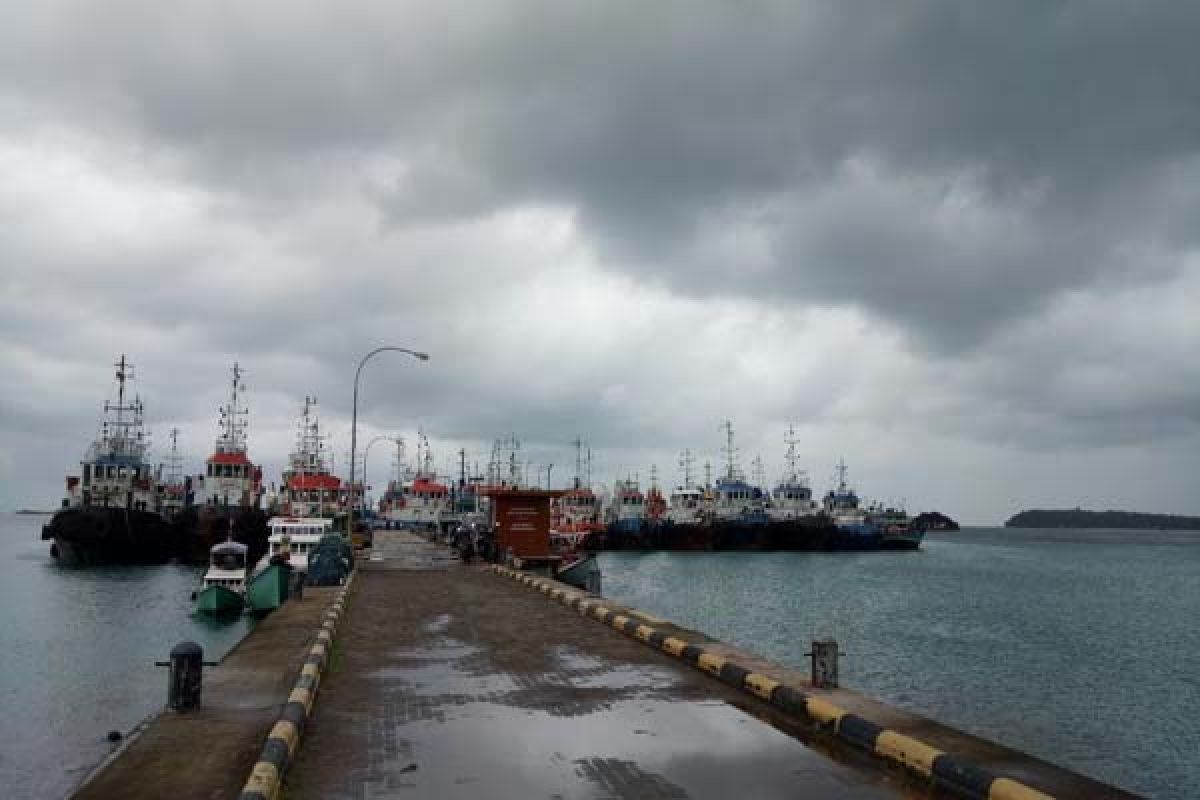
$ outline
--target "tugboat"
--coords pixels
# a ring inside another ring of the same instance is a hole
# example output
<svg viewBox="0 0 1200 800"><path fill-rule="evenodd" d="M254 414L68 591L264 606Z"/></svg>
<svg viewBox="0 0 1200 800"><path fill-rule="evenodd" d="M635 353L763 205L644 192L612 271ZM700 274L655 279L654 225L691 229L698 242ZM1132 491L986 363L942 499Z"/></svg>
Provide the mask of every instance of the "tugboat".
<svg viewBox="0 0 1200 800"><path fill-rule="evenodd" d="M609 549L641 549L645 547L646 513L646 497L640 490L636 479L627 476L626 480L615 480L611 506L608 511L609 521L606 531L606 540Z"/></svg>
<svg viewBox="0 0 1200 800"><path fill-rule="evenodd" d="M81 475L66 477L67 492L60 509L42 530L41 539L52 542L51 553L58 563L65 565L113 564L162 564L177 554L177 536L162 512L163 500L155 471L146 458L148 440L144 430L144 408L140 397L129 398L129 384L133 377L133 366L122 353L116 365L116 402L105 402L100 435L91 445L81 463Z"/></svg>
<svg viewBox="0 0 1200 800"><path fill-rule="evenodd" d="M722 427L726 431L727 442L724 449L727 462L725 475L717 479L714 489L715 501L712 518L714 550L770 550L769 519L765 509L766 498L764 490L745 481L737 465L732 421L727 420Z"/></svg>
<svg viewBox="0 0 1200 800"><path fill-rule="evenodd" d="M786 453L787 473L771 492L766 512L768 516L772 550L819 550L828 549L835 529L814 499L806 476L797 466L798 461L794 428L789 427L785 440L788 447Z"/></svg>
<svg viewBox="0 0 1200 800"><path fill-rule="evenodd" d="M232 540L232 526L229 539L212 547L209 566L203 579L203 587L195 596L196 610L201 613L218 615L241 613L245 600L247 561L247 546Z"/></svg>
<svg viewBox="0 0 1200 800"><path fill-rule="evenodd" d="M403 484L400 491L402 502L397 510L391 515L397 526L439 532L452 516L449 487L437 480L433 465L433 458L428 440L423 432L418 432L417 470L411 481Z"/></svg>
<svg viewBox="0 0 1200 800"><path fill-rule="evenodd" d="M325 460L325 443L316 412L317 398L306 396L298 425L296 448L289 456L288 465L283 474L280 498L282 515L287 517L332 519L346 512L348 489L339 478L332 474Z"/></svg>
<svg viewBox="0 0 1200 800"><path fill-rule="evenodd" d="M684 450L680 457L679 464L683 474L682 483L674 488L669 497L668 506L658 531L658 538L664 550L711 550L713 545L710 515L706 512L711 500L706 491L694 484L692 474L694 458L690 450Z"/></svg>
<svg viewBox="0 0 1200 800"><path fill-rule="evenodd" d="M192 493L197 506L194 511L194 533L188 540L188 561L200 561L229 531L235 540L247 545L249 561L254 562L266 551L267 515L260 507L263 493L261 467L252 463L248 457L246 432L248 411L241 398L245 389L242 370L237 362L232 365L229 401L220 409L219 430L213 453L206 459L204 475L196 476L191 485Z"/></svg>
<svg viewBox="0 0 1200 800"><path fill-rule="evenodd" d="M595 548L603 537L605 527L600 520L602 506L590 485L591 457L590 447L587 452L586 461L583 452L584 443L580 438L571 443L576 447L575 473L572 486L552 501L552 537L555 533L583 535L588 547Z"/></svg>
<svg viewBox="0 0 1200 800"><path fill-rule="evenodd" d="M917 550L925 532L913 524L903 509L875 506L865 509L860 507L858 494L846 482L847 467L843 461L837 465L838 485L825 496L824 503L826 513L831 517L836 529L833 548L840 550Z"/></svg>

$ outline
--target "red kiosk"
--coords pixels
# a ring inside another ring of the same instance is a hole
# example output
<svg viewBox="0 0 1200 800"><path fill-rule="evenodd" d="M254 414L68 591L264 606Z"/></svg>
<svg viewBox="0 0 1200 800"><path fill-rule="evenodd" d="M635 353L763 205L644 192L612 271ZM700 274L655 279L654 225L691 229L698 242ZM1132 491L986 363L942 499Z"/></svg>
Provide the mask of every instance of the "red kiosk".
<svg viewBox="0 0 1200 800"><path fill-rule="evenodd" d="M495 532L496 552L503 558L511 557L519 568L534 569L540 566L552 568L562 559L551 553L550 542L551 500L563 494L562 490L520 489L499 488L485 492L491 499L491 524Z"/></svg>

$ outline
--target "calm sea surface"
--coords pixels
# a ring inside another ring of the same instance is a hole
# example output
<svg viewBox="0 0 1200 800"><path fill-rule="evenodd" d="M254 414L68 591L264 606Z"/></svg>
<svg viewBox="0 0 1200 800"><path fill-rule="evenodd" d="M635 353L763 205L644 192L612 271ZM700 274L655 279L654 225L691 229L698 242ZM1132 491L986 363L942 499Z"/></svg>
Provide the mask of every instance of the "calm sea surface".
<svg viewBox="0 0 1200 800"><path fill-rule="evenodd" d="M971 529L960 533L930 535L919 553L777 554L606 553L601 557L605 595L796 667L806 667L810 639L831 635L848 655L840 665L843 685L1145 795L1162 798L1197 797L1200 768L1200 533Z"/></svg>
<svg viewBox="0 0 1200 800"><path fill-rule="evenodd" d="M887 554L604 554L605 594L793 665L806 666L804 654L813 636L834 636L850 655L842 663L843 683L894 703L1153 797L1192 798L1200 781L1200 556L1200 533L1019 531L978 529L929 537L922 552ZM200 579L200 569L178 567L59 569L37 536L45 517L0 515L0 786L4 797L53 797L65 794L112 750L104 738L109 729L127 732L164 705L166 674L152 664L183 638L201 642L208 657L219 658L245 634L245 620L217 627L191 617L189 595Z"/></svg>
<svg viewBox="0 0 1200 800"><path fill-rule="evenodd" d="M199 583L203 570L186 566L68 569L57 568L48 555L48 544L40 541L40 527L49 517L0 514L0 796L7 798L51 798L66 795L113 749L104 738L110 729L126 733L166 704L166 670L152 666L155 660L164 660L173 645L188 638L201 644L209 661L220 657L244 636L250 621L241 619L219 626L191 617L190 595Z"/></svg>

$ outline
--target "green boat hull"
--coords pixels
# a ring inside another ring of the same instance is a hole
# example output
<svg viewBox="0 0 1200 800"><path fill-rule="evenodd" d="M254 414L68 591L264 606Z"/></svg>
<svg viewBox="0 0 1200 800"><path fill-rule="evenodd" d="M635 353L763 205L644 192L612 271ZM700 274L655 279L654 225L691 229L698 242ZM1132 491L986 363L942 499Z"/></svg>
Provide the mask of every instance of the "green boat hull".
<svg viewBox="0 0 1200 800"><path fill-rule="evenodd" d="M246 606L254 613L268 613L278 608L288 599L288 583L290 568L282 565L272 564L251 578L246 591Z"/></svg>
<svg viewBox="0 0 1200 800"><path fill-rule="evenodd" d="M225 587L216 585L206 587L196 595L196 610L201 613L212 614L233 614L242 612L244 601L242 595Z"/></svg>

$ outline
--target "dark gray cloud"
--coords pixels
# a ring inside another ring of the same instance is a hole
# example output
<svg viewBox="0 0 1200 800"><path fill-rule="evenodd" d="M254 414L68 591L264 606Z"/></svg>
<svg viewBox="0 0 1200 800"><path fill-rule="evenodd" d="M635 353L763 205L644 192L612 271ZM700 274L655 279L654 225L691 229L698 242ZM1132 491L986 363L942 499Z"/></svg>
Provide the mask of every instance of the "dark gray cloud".
<svg viewBox="0 0 1200 800"><path fill-rule="evenodd" d="M1064 449L1151 447L1196 436L1200 396L1189 356L1200 337L1183 297L1196 290L1200 65L1193 53L1200 12L1185 4L1084 2L990 4L929 3L501 4L457 8L348 2L329 12L274 5L146 4L48 3L6 21L0 41L0 247L2 359L27 391L0 406L0 425L55 453L39 471L54 474L96 404L97 365L129 349L156 379L160 416L206 432L225 364L240 357L259 378L277 439L303 393L318 392L336 426L347 418L346 365L373 342L400 340L439 354L410 382L408 365L373 365L363 413L380 430L419 420L447 438L480 443L513 429L547 450L581 432L614 452L638 442L647 460L714 436L714 419L744 417L759 450L772 448L788 420L811 426L812 450L932 448L944 438L948 471L974 447ZM884 483L901 463L863 457Z"/></svg>

